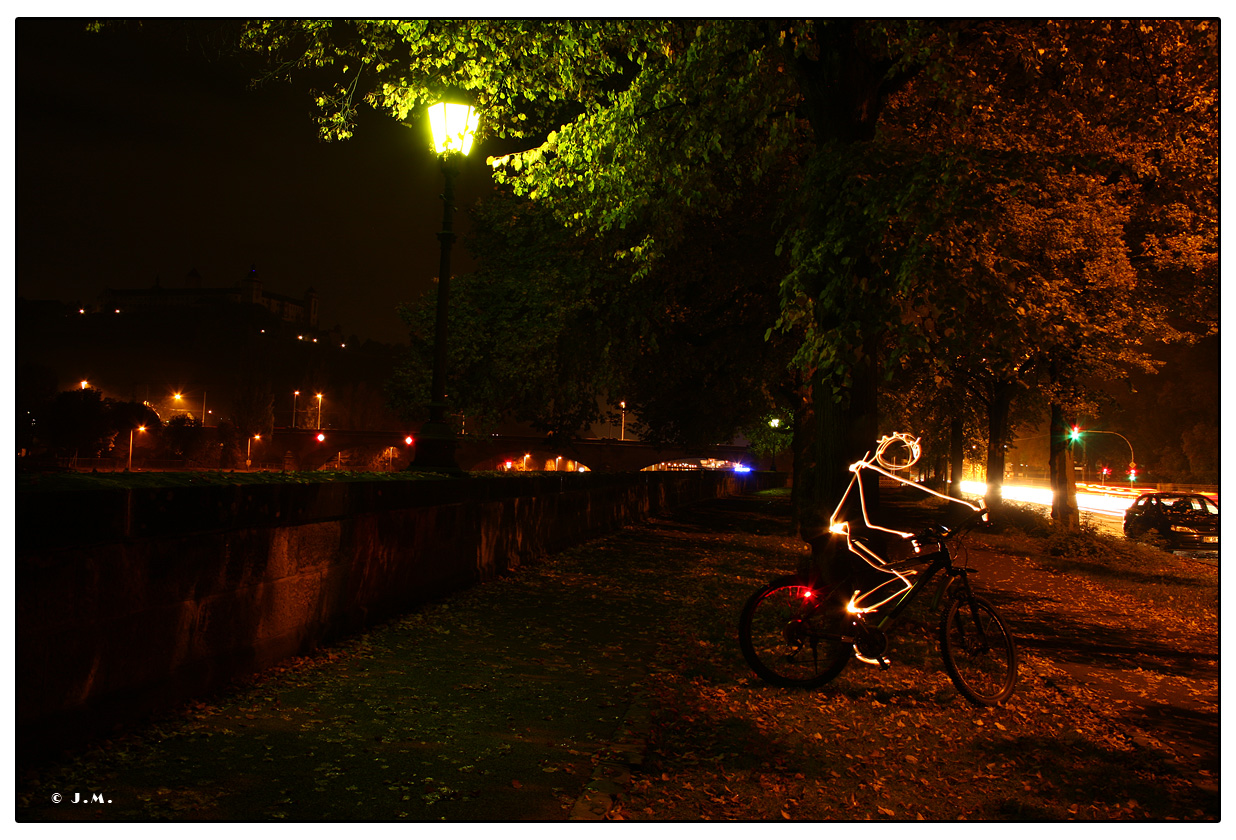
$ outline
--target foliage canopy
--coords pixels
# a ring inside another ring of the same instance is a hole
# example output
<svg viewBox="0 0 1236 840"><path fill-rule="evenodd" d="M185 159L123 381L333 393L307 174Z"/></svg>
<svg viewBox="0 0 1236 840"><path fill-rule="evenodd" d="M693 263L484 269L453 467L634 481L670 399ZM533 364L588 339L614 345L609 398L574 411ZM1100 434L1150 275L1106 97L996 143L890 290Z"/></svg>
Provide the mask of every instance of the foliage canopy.
<svg viewBox="0 0 1236 840"><path fill-rule="evenodd" d="M1020 389L1049 388L1054 401L1076 403L1085 380L1152 362L1141 343L1217 328L1217 21L1049 21L763 20L692 21L255 21L246 28L245 45L268 54L274 75L305 71L319 88L315 98L323 137L347 138L362 102L405 121L448 89L467 92L485 114L483 128L514 150L491 158L496 183L543 208L536 224L557 226L595 258L586 270L516 265L503 277L486 267L491 292L521 276L539 291L501 294L501 307L575 298L545 320L528 344L536 352L494 364L498 380L509 379L601 306L631 299L601 291L643 281L692 250L690 233L759 193L771 211L756 216L772 232L764 252L777 300L762 324L765 338L785 337L794 369L795 448L802 470L839 471L879 434L873 390L902 363L917 359L942 379L977 373ZM644 302L653 314L692 287L689 276L677 277ZM552 400L579 407L589 396L550 389ZM475 360L498 359L477 335ZM479 286L468 292L475 307L486 299ZM557 382L572 380L558 355Z"/></svg>

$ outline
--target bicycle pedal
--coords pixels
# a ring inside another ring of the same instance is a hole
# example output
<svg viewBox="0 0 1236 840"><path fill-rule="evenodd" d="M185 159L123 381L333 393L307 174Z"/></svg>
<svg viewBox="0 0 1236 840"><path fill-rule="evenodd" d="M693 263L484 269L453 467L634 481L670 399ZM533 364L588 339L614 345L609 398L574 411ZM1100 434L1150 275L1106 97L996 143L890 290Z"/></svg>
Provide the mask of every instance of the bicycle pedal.
<svg viewBox="0 0 1236 840"><path fill-rule="evenodd" d="M879 659L879 666L881 671L888 671L891 667L891 661L886 657L881 656Z"/></svg>

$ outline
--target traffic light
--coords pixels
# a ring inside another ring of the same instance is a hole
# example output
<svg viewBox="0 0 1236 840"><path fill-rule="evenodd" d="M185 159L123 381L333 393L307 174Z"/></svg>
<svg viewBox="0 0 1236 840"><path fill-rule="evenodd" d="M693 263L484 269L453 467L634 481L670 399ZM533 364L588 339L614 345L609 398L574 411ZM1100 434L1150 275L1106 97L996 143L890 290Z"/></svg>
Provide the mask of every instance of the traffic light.
<svg viewBox="0 0 1236 840"><path fill-rule="evenodd" d="M1137 477L1137 472L1136 468L1131 467L1129 471L1129 479L1132 483L1132 481L1136 481Z"/></svg>
<svg viewBox="0 0 1236 840"><path fill-rule="evenodd" d="M1074 425L1069 433L1069 437L1071 441L1077 441L1081 439L1081 432L1080 428L1076 425Z"/></svg>

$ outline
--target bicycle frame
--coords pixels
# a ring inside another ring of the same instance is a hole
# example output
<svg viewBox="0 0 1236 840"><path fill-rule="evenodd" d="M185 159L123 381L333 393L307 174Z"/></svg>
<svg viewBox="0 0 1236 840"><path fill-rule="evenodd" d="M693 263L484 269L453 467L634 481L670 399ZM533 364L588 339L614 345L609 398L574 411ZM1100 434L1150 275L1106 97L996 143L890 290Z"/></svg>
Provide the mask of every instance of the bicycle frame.
<svg viewBox="0 0 1236 840"><path fill-rule="evenodd" d="M952 580L959 576L965 581L964 585L968 588L964 570L955 570L952 564L952 559L947 547L942 547L940 551L933 553L941 556L933 560L919 576L913 585L899 593L900 597L889 612L880 616L875 626L881 629L892 626L896 621L941 570L946 571L946 576L940 580L930 605L932 611L939 608Z"/></svg>

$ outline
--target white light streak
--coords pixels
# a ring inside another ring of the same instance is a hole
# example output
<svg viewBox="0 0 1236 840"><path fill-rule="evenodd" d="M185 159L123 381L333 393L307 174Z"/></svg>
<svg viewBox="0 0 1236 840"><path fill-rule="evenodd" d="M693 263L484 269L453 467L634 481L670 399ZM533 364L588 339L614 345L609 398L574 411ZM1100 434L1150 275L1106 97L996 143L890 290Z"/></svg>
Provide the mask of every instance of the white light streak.
<svg viewBox="0 0 1236 840"><path fill-rule="evenodd" d="M1142 492L1137 490L1123 490L1119 488L1105 488L1098 485L1085 485L1085 490L1079 489L1076 495L1077 505L1080 510L1102 513L1122 514ZM1027 485L1006 485L1002 487L1001 496L1006 500L1051 507L1053 502L1053 493L1050 488ZM966 481L960 486L963 492L975 495L984 495L988 489L983 482Z"/></svg>

